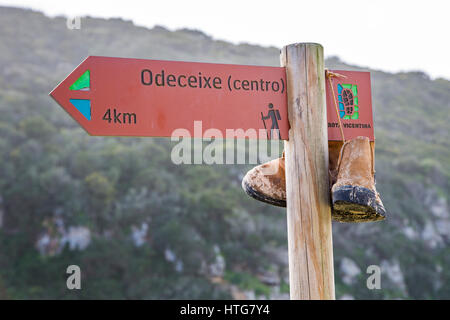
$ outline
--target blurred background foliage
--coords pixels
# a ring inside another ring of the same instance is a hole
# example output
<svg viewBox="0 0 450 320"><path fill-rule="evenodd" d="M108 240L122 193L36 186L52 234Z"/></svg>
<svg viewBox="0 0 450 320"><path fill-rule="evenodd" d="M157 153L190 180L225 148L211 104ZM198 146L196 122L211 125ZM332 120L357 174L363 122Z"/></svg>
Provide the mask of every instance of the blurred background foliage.
<svg viewBox="0 0 450 320"><path fill-rule="evenodd" d="M88 55L279 66L279 49L246 44L237 45L213 39L202 32L191 30L170 31L162 27L147 29L120 19L95 19L83 16L81 30L67 30L65 17L50 18L30 10L0 7L0 299L173 299L260 298L285 299L289 297L285 211L250 199L240 188L241 178L252 165L175 165L170 160L170 152L175 143L159 138L116 138L90 137L47 94ZM390 214L385 222L364 224L333 224L336 286L337 297L343 299L425 299L450 298L450 191L450 140L448 126L450 118L450 82L445 79L432 80L422 72L390 74L371 69L376 138L376 165L377 187ZM72 264L80 265L82 272L82 290L72 291L66 289L66 267ZM368 290L366 269L371 263L382 267L382 290ZM345 64L336 57L329 57L327 67L356 70L368 70Z"/></svg>

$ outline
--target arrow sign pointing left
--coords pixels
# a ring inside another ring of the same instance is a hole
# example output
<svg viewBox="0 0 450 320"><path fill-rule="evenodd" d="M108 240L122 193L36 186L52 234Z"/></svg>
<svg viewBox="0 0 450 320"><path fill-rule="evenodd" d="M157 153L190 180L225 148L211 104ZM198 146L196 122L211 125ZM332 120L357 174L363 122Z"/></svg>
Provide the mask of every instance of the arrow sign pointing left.
<svg viewBox="0 0 450 320"><path fill-rule="evenodd" d="M192 137L202 137L203 133L194 129L194 121L202 121L202 130L215 129L220 131L223 137L227 136L227 130L234 130L234 137L239 138L249 137L249 130L269 130L278 128L282 139L288 139L288 126L286 96L286 78L285 69L280 67L268 67L150 60L117 58L90 56L85 60L49 94L91 135L110 136L149 136L170 137L176 129L187 129ZM265 132L260 138L271 137Z"/></svg>

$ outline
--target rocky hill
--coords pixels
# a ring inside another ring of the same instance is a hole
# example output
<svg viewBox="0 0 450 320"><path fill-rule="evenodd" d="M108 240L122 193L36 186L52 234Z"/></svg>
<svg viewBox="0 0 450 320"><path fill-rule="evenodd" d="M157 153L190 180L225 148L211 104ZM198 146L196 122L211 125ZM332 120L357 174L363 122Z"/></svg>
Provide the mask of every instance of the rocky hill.
<svg viewBox="0 0 450 320"><path fill-rule="evenodd" d="M0 6L0 298L50 298L61 299L100 298L137 299L288 298L286 223L284 210L259 203L247 197L240 188L240 180L250 165L175 165L168 161L173 144L165 139L147 138L105 138L88 136L47 94L88 55L279 66L279 49L217 41L200 31L186 30L170 31L162 27L148 29L120 19L96 19L83 16L80 30L68 30L65 17L50 18L39 12ZM372 87L375 122L377 187L390 215L385 222L362 224L333 224L333 233L337 298L362 299L450 299L450 138L448 126L450 118L450 82L445 79L432 80L423 72L393 73L370 70L372 74ZM83 275L83 290L75 292L66 289L65 270L71 264L80 265ZM368 265L379 265L382 271L381 290L369 290L366 285ZM334 57L327 60L327 66L333 68L368 70L346 64Z"/></svg>

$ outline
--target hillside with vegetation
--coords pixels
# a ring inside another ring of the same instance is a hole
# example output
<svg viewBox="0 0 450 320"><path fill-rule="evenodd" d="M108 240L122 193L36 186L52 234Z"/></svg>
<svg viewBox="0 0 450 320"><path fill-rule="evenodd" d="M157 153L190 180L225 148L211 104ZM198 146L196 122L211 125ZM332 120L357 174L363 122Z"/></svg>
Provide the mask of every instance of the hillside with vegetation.
<svg viewBox="0 0 450 320"><path fill-rule="evenodd" d="M289 297L285 210L251 200L241 189L241 178L252 165L174 165L169 158L174 143L162 138L129 138L91 137L48 96L49 92L88 55L279 66L279 48L216 41L200 31L186 30L169 31L163 27L145 28L120 19L81 18L81 30L68 30L65 17L50 18L39 12L0 6L0 299L171 299L260 298L285 299ZM336 294L339 299L450 299L450 136L448 126L450 119L450 82L445 79L431 79L423 72L391 73L371 70L376 143L376 170L377 186L389 215L385 222L361 224L333 224ZM82 272L82 290L69 291L66 287L66 267L73 264L80 265ZM376 264L382 268L381 291L366 288L367 266ZM325 61L329 68L369 70L346 64L334 56Z"/></svg>

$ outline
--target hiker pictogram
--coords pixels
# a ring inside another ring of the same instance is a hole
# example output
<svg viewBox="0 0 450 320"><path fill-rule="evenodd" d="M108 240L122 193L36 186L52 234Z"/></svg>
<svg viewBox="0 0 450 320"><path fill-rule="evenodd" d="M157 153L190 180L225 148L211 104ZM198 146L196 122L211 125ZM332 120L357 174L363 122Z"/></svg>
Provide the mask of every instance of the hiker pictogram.
<svg viewBox="0 0 450 320"><path fill-rule="evenodd" d="M273 138L274 133L278 134L278 138L281 139L281 137L279 131L278 120L282 120L280 115L279 110L272 108L274 107L272 103L269 103L268 108L270 109L267 116L263 116L263 114L261 111L261 117L264 124L264 126L267 132L267 127L265 121L266 120L270 119L272 120L272 124L270 128L270 137L268 134L268 139ZM276 130L278 131L273 131Z"/></svg>

